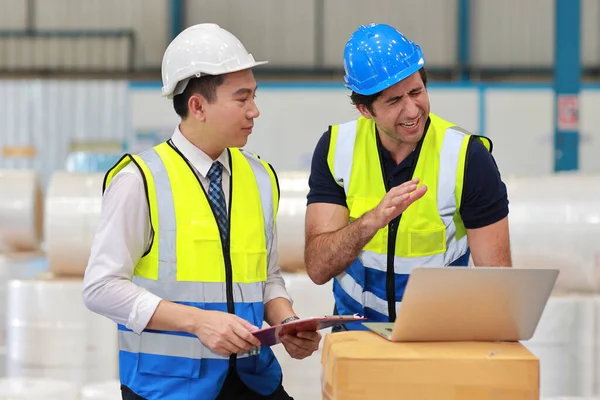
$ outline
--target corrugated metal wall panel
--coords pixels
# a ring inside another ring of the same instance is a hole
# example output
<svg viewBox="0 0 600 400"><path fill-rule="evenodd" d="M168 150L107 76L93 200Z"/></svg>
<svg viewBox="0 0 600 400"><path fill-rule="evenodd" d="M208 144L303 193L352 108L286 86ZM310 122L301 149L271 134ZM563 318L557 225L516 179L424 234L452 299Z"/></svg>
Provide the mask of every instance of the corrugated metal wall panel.
<svg viewBox="0 0 600 400"><path fill-rule="evenodd" d="M0 0L0 10L3 10L0 13L0 29L24 29L26 21L26 11L27 3L26 1L4 0Z"/></svg>
<svg viewBox="0 0 600 400"><path fill-rule="evenodd" d="M473 65L480 67L549 67L553 65L554 49L554 25L555 9L553 0L502 0L471 0L473 21L471 38L472 46Z"/></svg>
<svg viewBox="0 0 600 400"><path fill-rule="evenodd" d="M257 59L265 59L269 61L269 67L280 66L312 66L315 61L314 53L315 35L315 2L311 0L300 1L292 0L222 0L218 1L210 0L194 0L186 2L186 26L204 22L214 22L236 35L244 44L247 49Z"/></svg>
<svg viewBox="0 0 600 400"><path fill-rule="evenodd" d="M0 151L5 146L35 146L38 155L31 159L3 157L0 152L0 168L36 168L46 183L53 170L65 168L65 161L71 145L74 141L85 142L93 141L122 142L130 138L131 117L128 87L128 83L124 81L70 81L48 80L33 81L25 80L0 81Z"/></svg>
<svg viewBox="0 0 600 400"><path fill-rule="evenodd" d="M69 39L50 38L0 37L0 68L9 70L38 68L36 69L52 68L59 70L65 70L102 71L127 70L129 66L129 46L127 38L113 38L109 39L89 38Z"/></svg>
<svg viewBox="0 0 600 400"><path fill-rule="evenodd" d="M0 83L0 146L14 145L18 146L30 144L30 139L28 136L27 126L30 112L27 111L27 88L23 86L22 90L18 90L17 82L8 82ZM7 168L33 168L32 159L0 159L0 166Z"/></svg>
<svg viewBox="0 0 600 400"><path fill-rule="evenodd" d="M582 13L581 17L582 27L582 41L581 45L582 57L582 62L584 66L593 66L598 67L600 64L600 25L598 22L600 19L600 2L597 0L582 0Z"/></svg>
<svg viewBox="0 0 600 400"><path fill-rule="evenodd" d="M137 39L136 66L141 68L160 66L163 52L166 47L170 20L168 10L168 0L85 0L37 0L36 5L36 27L40 29L66 29L70 30L85 29L134 29ZM86 59L97 56L95 62L101 65L107 62L107 56L102 55L102 46L106 41L98 43L87 41L77 61L86 64ZM114 58L116 62L122 62L122 52L115 47L124 45L120 42L108 49L108 60ZM94 43L95 54L90 54L88 47Z"/></svg>
<svg viewBox="0 0 600 400"><path fill-rule="evenodd" d="M456 62L457 12L457 0L378 0L375 7L372 2L361 0L325 0L325 27L324 31L325 65L330 66L341 67L343 63L343 52L345 44L352 32L361 25L373 22L390 24L419 44L425 53L426 63L431 66L451 66Z"/></svg>
<svg viewBox="0 0 600 400"><path fill-rule="evenodd" d="M384 22L392 24L423 47L428 65L450 67L456 64L457 30L457 0L378 0L376 6L361 0L306 0L301 2L293 0L186 0L185 26L201 22L216 22L236 34L256 57L270 60L269 67L284 66L311 67L323 61L325 66L341 67L343 47L350 34L361 24L372 22ZM553 64L554 44L554 0L471 0L472 8L471 53L474 67L549 67ZM137 38L135 58L138 68L159 68L164 50L168 44L170 28L169 0L36 0L35 4L35 29L134 29ZM127 40L65 39L30 40L2 38L0 42L0 68L37 66L62 67L72 66L100 70L126 66L128 62ZM600 27L597 23L600 13L600 2L596 0L582 0L582 55L584 65L591 66L600 64ZM24 29L27 18L27 1L0 0L0 29ZM314 14L323 9L323 33L318 28L319 20Z"/></svg>

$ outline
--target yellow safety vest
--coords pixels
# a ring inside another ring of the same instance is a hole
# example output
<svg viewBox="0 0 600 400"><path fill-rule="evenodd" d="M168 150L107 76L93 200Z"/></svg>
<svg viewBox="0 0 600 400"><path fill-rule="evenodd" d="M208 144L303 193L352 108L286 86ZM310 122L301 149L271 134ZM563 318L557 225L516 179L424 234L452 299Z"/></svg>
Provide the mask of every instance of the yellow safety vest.
<svg viewBox="0 0 600 400"><path fill-rule="evenodd" d="M279 197L278 185L275 174L269 164L243 150L229 149L231 172L231 192L229 206L229 243L222 243L217 223L205 191L189 161L168 141L138 155L125 155L106 175L104 189L108 186L113 177L132 161L138 167L144 179L153 235L151 246L135 266L132 281L163 299L203 309L234 313L258 327L262 326L264 315L263 293L267 277L269 251L272 244ZM146 330L139 335L119 324L120 366L122 382L140 396L150 399L168 395L174 398L216 398L229 369L230 359L213 352L192 335L176 332ZM238 374L247 385L259 393L271 394L281 381L281 369L270 348L261 348L237 357Z"/></svg>
<svg viewBox="0 0 600 400"><path fill-rule="evenodd" d="M467 148L470 140L479 138L491 152L492 142L487 138L471 135L434 114L430 114L430 125L424 137L416 165L412 176L420 178L420 184L427 185L427 193L401 214L399 225L391 224L378 231L360 253L359 260L363 267L388 274L392 272L397 275L396 281L404 279L417 266L448 266L468 251L466 232L460 213ZM387 192L377 145L376 130L374 120L361 117L357 120L331 127L331 134L328 163L331 172L336 181L345 190L350 222L376 207ZM347 295L363 307L375 311L380 315L390 316L399 305L398 299L385 300L393 293L385 287L386 282L374 282L365 277L369 270L359 275L346 271L335 278L339 296ZM364 311L341 306L343 313ZM384 285L378 291L373 285ZM375 295L383 292L388 294L384 297Z"/></svg>

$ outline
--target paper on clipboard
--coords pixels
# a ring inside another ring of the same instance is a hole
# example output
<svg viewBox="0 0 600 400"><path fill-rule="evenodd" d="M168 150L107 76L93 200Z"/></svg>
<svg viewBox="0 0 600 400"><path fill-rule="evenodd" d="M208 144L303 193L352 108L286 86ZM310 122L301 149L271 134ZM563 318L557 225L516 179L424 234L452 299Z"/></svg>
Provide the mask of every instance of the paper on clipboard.
<svg viewBox="0 0 600 400"><path fill-rule="evenodd" d="M297 320L284 324L276 325L258 330L253 332L253 335L261 341L261 346L271 346L280 343L280 337L287 334L294 334L301 331L314 331L336 326L351 322L366 320L366 318L355 315L337 315L333 316L314 317Z"/></svg>

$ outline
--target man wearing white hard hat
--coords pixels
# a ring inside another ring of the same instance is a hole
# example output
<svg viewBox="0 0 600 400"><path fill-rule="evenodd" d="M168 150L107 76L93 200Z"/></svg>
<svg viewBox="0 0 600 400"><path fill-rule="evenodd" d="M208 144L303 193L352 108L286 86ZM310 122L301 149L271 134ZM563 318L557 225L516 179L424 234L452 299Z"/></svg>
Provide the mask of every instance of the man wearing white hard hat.
<svg viewBox="0 0 600 400"><path fill-rule="evenodd" d="M254 100L257 85L251 69L266 62L257 62L234 35L214 24L199 24L184 30L167 47L162 64L163 96L172 99L175 111L182 119L170 139L138 155L125 155L105 176L102 213L85 276L83 298L88 308L118 323L120 380L124 399L291 399L283 389L281 368L270 347L262 347L251 332L261 327L264 321L273 325L297 319L277 263L276 218L279 196L276 173L268 163L243 150L259 112ZM292 358L303 359L317 350L321 335L313 331L283 337L281 341Z"/></svg>

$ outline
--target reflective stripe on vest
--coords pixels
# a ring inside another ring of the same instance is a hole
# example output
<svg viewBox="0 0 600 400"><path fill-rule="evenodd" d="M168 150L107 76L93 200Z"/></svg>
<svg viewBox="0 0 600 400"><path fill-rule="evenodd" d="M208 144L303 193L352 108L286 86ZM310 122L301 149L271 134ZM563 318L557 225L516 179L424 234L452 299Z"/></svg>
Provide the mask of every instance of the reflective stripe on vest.
<svg viewBox="0 0 600 400"><path fill-rule="evenodd" d="M223 282L201 282L177 281L163 282L144 278L137 276L133 276L132 282L147 289L154 294L162 298L175 302L186 302L215 303L226 302L226 289ZM262 302L265 282L259 282L240 284L242 283L232 282L234 302L238 303Z"/></svg>
<svg viewBox="0 0 600 400"><path fill-rule="evenodd" d="M218 359L228 361L229 357L218 354L213 352L202 344L198 338L194 336L189 336L169 334L163 334L151 332L143 332L144 338L140 344L140 336L131 331L119 330L118 335L120 350L135 353L140 353L158 355L166 355L174 357L197 359ZM253 351L245 354L238 355L238 358L253 356L257 353Z"/></svg>
<svg viewBox="0 0 600 400"><path fill-rule="evenodd" d="M431 122L422 147L414 176L421 178L420 184L428 185L429 198L424 197L404 212L399 226L394 259L394 272L398 275L407 275L418 266L448 266L468 251L466 232L458 211L461 202L465 155L470 137L467 133L431 113ZM351 220L376 206L386 193L379 160L374 167L372 159L366 160L373 155L378 160L374 121L361 118L332 128L328 164L337 183L344 188L347 197ZM388 316L388 302L377 296L359 283L346 271L335 278L343 291L355 301L383 315ZM387 227L378 232L375 238L365 246L359 257L362 266L386 273L388 269ZM360 171L352 171L358 159L361 164ZM369 282L369 285L386 285L382 282ZM358 197L354 197L357 193L357 185L367 185L358 189ZM367 148L357 148L357 141ZM400 305L400 301L396 301L396 310ZM439 166L437 175L432 173ZM422 214L428 219L420 219ZM359 208L357 213L352 207ZM356 135L362 135L359 141Z"/></svg>
<svg viewBox="0 0 600 400"><path fill-rule="evenodd" d="M378 297L373 293L368 291L364 291L364 288L358 284L350 274L343 272L336 277L337 282L345 292L347 294L354 300L360 304L365 308L369 308L379 313L388 316L388 302ZM399 310L401 302L396 302L396 313Z"/></svg>

